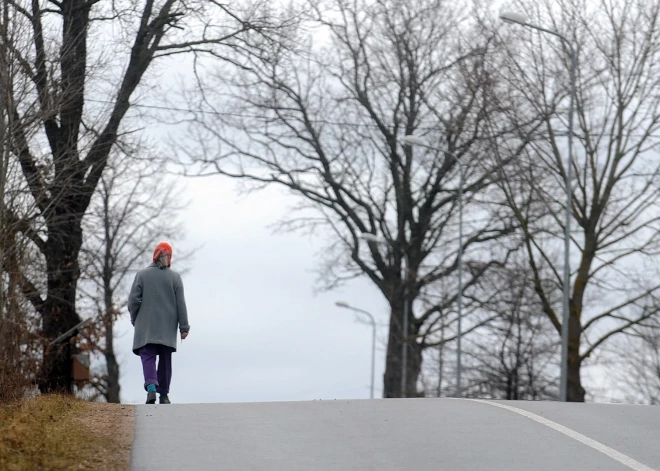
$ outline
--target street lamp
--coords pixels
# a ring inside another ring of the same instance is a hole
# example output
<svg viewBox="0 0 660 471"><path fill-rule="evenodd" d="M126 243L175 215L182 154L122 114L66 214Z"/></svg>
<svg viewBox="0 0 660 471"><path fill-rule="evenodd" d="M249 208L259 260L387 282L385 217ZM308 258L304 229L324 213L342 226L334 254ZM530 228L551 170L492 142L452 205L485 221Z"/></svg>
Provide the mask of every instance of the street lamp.
<svg viewBox="0 0 660 471"><path fill-rule="evenodd" d="M354 311L365 315L369 318L372 329L372 344L371 367L371 375L370 398L373 399L374 397L374 389L375 367L375 358L376 336L376 323L374 317L367 311L350 306L347 302L341 301L336 301L336 306Z"/></svg>
<svg viewBox="0 0 660 471"><path fill-rule="evenodd" d="M406 251L402 249L402 253L406 264L404 275L403 317L402 336L402 355L401 388L401 397L403 398L407 397L407 362L408 352L407 348L408 344L408 327L409 319L407 290L410 265L408 255ZM359 237L368 242L387 245L390 245L387 240L371 233L361 233Z"/></svg>
<svg viewBox="0 0 660 471"><path fill-rule="evenodd" d="M456 397L462 397L461 381L462 365L461 357L462 353L461 341L462 339L462 314L463 292L463 197L464 175L464 168L461 162L453 153L445 152L445 154L450 155L458 166L460 175L458 195L459 211L459 237L458 260L458 277L459 286L458 301L457 352ZM425 139L412 135L405 135L403 141L410 146L418 146L432 148Z"/></svg>
<svg viewBox="0 0 660 471"><path fill-rule="evenodd" d="M570 226L572 202L573 130L574 103L576 94L576 80L577 58L575 51L571 42L564 36L555 31L543 28L529 23L525 15L515 12L505 12L500 12L500 18L505 22L518 24L527 27L558 37L568 48L571 56L570 81L571 91L570 95L569 116L568 149L568 162L565 181L567 195L564 236L563 303L562 332L561 370L560 389L560 400L564 403L567 399L567 374L568 360L569 308L570 270L569 252L570 248Z"/></svg>

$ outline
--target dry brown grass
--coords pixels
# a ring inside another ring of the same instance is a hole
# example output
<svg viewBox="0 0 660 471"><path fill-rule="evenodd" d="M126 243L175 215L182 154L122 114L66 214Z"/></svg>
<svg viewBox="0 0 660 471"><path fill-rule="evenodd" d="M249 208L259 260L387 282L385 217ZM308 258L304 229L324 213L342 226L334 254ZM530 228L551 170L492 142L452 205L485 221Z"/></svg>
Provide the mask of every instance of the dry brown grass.
<svg viewBox="0 0 660 471"><path fill-rule="evenodd" d="M89 403L72 398L54 395L48 395L0 406L0 469L9 471L56 470L125 470L129 468L130 452L133 436L133 406L111 404Z"/></svg>

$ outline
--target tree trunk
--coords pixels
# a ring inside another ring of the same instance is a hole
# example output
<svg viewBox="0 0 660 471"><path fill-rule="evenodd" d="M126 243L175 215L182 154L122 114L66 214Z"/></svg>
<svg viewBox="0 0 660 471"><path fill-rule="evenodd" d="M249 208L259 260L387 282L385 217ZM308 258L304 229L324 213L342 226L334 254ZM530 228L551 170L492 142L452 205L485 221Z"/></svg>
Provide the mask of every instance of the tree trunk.
<svg viewBox="0 0 660 471"><path fill-rule="evenodd" d="M406 396L410 398L415 397L423 397L425 392L418 390L417 386L420 374L421 374L422 360L422 354L423 350L419 342L413 338L409 341L408 352L408 362ZM411 337L419 332L410 332Z"/></svg>
<svg viewBox="0 0 660 471"><path fill-rule="evenodd" d="M569 324L568 353L567 384L567 402L585 402L585 389L582 387L580 371L581 365L581 358L579 353L581 332L581 326L578 317L571 313Z"/></svg>
<svg viewBox="0 0 660 471"><path fill-rule="evenodd" d="M438 398L442 396L442 389L444 374L444 343L445 345L444 338L445 340L444 331L444 322L441 326L441 332L440 343L438 347L439 362L438 365L438 381L437 396Z"/></svg>
<svg viewBox="0 0 660 471"><path fill-rule="evenodd" d="M75 215L66 214L58 216L49 225L49 236L44 253L47 263L47 298L43 306L43 331L47 344L44 351L43 369L39 383L39 388L42 393L55 392L73 394L72 359L73 349L70 341L66 341L59 345L51 345L49 343L80 322L76 309L76 296L79 273L78 256L82 242L81 218Z"/></svg>
<svg viewBox="0 0 660 471"><path fill-rule="evenodd" d="M105 340L106 348L104 353L107 367L107 390L105 396L108 403L120 403L119 366L114 353L113 336L113 324L106 324L106 335Z"/></svg>
<svg viewBox="0 0 660 471"><path fill-rule="evenodd" d="M396 398L401 397L401 365L402 359L401 328L401 310L392 305L390 321L384 378L383 398Z"/></svg>
<svg viewBox="0 0 660 471"><path fill-rule="evenodd" d="M104 281L104 290L105 312L104 320L105 332L105 345L104 354L106 361L106 367L107 371L105 396L108 403L120 403L119 366L114 351L114 317L115 311L113 301L114 292L112 288L112 273L110 269L110 244L109 241L106 246Z"/></svg>
<svg viewBox="0 0 660 471"><path fill-rule="evenodd" d="M383 397L388 398L402 398L401 390L402 372L402 341L403 309L400 303L393 301L391 305L391 313L384 379L384 390ZM409 313L408 343L406 383L405 388L407 397L420 397L424 395L417 390L417 384L421 370L422 362L422 347L415 339L417 332L413 320L412 310L410 308Z"/></svg>
<svg viewBox="0 0 660 471"><path fill-rule="evenodd" d="M520 398L520 393L519 374L519 370L518 366L516 366L513 372L514 377L513 378L513 395L512 399L515 400L519 400Z"/></svg>

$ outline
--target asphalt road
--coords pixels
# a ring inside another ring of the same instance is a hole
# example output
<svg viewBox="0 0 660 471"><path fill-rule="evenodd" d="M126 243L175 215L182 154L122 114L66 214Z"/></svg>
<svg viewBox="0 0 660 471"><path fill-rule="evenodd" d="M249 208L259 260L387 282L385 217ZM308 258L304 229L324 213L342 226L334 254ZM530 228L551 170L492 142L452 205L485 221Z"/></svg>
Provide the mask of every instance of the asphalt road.
<svg viewBox="0 0 660 471"><path fill-rule="evenodd" d="M375 470L381 471L462 470L545 470L660 471L660 407L647 406L508 401L485 402L453 399L392 399L378 400L331 401L137 406L135 437L131 462L131 471L210 470L320 471Z"/></svg>

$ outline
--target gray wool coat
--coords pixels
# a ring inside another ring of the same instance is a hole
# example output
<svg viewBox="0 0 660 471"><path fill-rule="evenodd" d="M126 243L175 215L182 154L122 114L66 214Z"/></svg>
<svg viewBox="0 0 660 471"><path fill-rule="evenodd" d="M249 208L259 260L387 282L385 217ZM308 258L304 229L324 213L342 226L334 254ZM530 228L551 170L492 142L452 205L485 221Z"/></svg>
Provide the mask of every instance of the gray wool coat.
<svg viewBox="0 0 660 471"><path fill-rule="evenodd" d="M181 277L177 272L169 268L160 268L155 262L137 273L132 286L128 301L128 308L131 317L131 321L135 328L134 335L133 352L139 356L139 349L148 344L159 344L169 346L176 352L177 328L182 332L187 332L191 329L188 320L183 285Z"/></svg>

